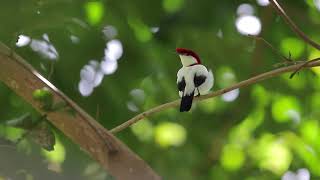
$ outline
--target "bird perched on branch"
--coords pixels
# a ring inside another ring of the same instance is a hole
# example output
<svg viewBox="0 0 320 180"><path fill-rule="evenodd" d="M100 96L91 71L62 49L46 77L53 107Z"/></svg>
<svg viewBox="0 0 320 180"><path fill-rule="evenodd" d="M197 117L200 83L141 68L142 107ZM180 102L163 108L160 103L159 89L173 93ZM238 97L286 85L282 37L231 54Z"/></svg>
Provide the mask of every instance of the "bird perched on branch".
<svg viewBox="0 0 320 180"><path fill-rule="evenodd" d="M180 57L182 65L182 68L178 71L177 76L177 84L179 92L179 96L181 97L180 112L185 112L190 110L192 106L193 98L194 96L198 96L207 94L212 87L214 82L214 78L211 70L208 71L206 67L202 65L199 57L196 53L191 50L183 48L176 48L176 51Z"/></svg>

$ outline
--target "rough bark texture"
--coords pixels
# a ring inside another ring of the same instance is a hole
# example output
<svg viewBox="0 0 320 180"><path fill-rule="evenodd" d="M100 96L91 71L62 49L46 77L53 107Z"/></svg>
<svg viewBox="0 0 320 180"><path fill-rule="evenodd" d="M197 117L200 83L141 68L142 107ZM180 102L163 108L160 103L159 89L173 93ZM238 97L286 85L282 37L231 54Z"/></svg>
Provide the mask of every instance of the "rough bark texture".
<svg viewBox="0 0 320 180"><path fill-rule="evenodd" d="M70 99L55 87L19 56L12 52L4 45L0 43L0 81L4 82L9 87L42 114L46 113L41 108L41 104L33 99L32 94L34 90L45 87L49 88L53 94L55 102L66 102L68 106L76 112L74 116L62 111L52 112L48 113L47 116L48 120L60 130L75 143L77 144L93 158L97 161L112 175L117 179L146 180L161 179L147 164L120 141L98 123L89 115Z"/></svg>

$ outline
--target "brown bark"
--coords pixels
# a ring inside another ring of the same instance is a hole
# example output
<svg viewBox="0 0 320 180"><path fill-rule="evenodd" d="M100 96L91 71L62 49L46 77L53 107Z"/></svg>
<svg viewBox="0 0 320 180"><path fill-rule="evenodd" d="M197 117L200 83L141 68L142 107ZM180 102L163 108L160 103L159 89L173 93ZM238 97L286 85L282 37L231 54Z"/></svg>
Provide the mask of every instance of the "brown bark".
<svg viewBox="0 0 320 180"><path fill-rule="evenodd" d="M60 130L75 143L77 144L94 159L100 163L107 171L117 179L144 180L161 179L144 161L135 154L119 140L97 122L88 114L84 111L75 103L42 76L30 65L22 58L13 52L7 47L0 43L0 81L4 82L9 87L42 114L46 113L41 108L41 104L37 101L33 99L32 94L34 90L46 87L52 91L55 102L66 102L68 106L76 112L74 116L62 111L52 112L47 112L47 117L50 122Z"/></svg>

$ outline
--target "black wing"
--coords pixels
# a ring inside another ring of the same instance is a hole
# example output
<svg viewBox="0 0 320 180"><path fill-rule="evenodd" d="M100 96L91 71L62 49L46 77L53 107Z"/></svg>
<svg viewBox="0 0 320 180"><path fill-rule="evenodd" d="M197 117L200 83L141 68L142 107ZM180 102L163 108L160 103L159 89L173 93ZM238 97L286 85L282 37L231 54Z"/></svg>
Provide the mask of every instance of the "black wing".
<svg viewBox="0 0 320 180"><path fill-rule="evenodd" d="M195 87L198 87L204 83L206 79L206 76L202 75L199 76L195 75L194 78L194 83Z"/></svg>
<svg viewBox="0 0 320 180"><path fill-rule="evenodd" d="M179 91L184 91L186 84L184 76L181 81L178 82L177 86Z"/></svg>

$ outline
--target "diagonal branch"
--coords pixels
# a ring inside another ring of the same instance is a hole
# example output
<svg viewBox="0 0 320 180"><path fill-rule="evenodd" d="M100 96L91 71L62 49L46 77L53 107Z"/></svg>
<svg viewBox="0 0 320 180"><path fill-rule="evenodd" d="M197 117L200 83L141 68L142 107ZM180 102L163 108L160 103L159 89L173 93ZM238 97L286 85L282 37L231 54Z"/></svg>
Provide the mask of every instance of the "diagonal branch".
<svg viewBox="0 0 320 180"><path fill-rule="evenodd" d="M307 43L309 44L315 48L319 50L320 50L320 44L319 44L311 39L302 31L299 28L286 13L279 3L278 4L277 0L270 0L270 4L271 3L273 7L277 12L285 21L295 33Z"/></svg>
<svg viewBox="0 0 320 180"><path fill-rule="evenodd" d="M38 111L43 115L47 113L47 119L67 136L77 144L93 158L112 175L117 179L148 180L150 179L155 180L161 179L147 164L120 141L104 128L74 102L70 99L36 71L32 66L19 56L11 51L8 47L0 43L0 81L4 82L4 83L21 97L29 103ZM75 116L71 115L62 111L48 112L44 112L41 108L41 104L32 97L32 93L37 89L43 88L44 86L50 89L53 95L55 102L65 102L69 107L75 111Z"/></svg>
<svg viewBox="0 0 320 180"><path fill-rule="evenodd" d="M303 62L293 65L290 66L277 69L252 77L246 80L242 81L227 88L222 89L206 95L198 97L195 97L195 101L200 101L218 96L236 89L245 87L276 76L289 72L293 72L302 68L308 68L318 66L320 66L320 58L316 58L316 59L311 60L307 63ZM153 108L138 115L132 118L120 125L109 131L112 133L116 133L145 118L163 110L176 107L180 104L180 100L174 100L176 101L169 102Z"/></svg>

